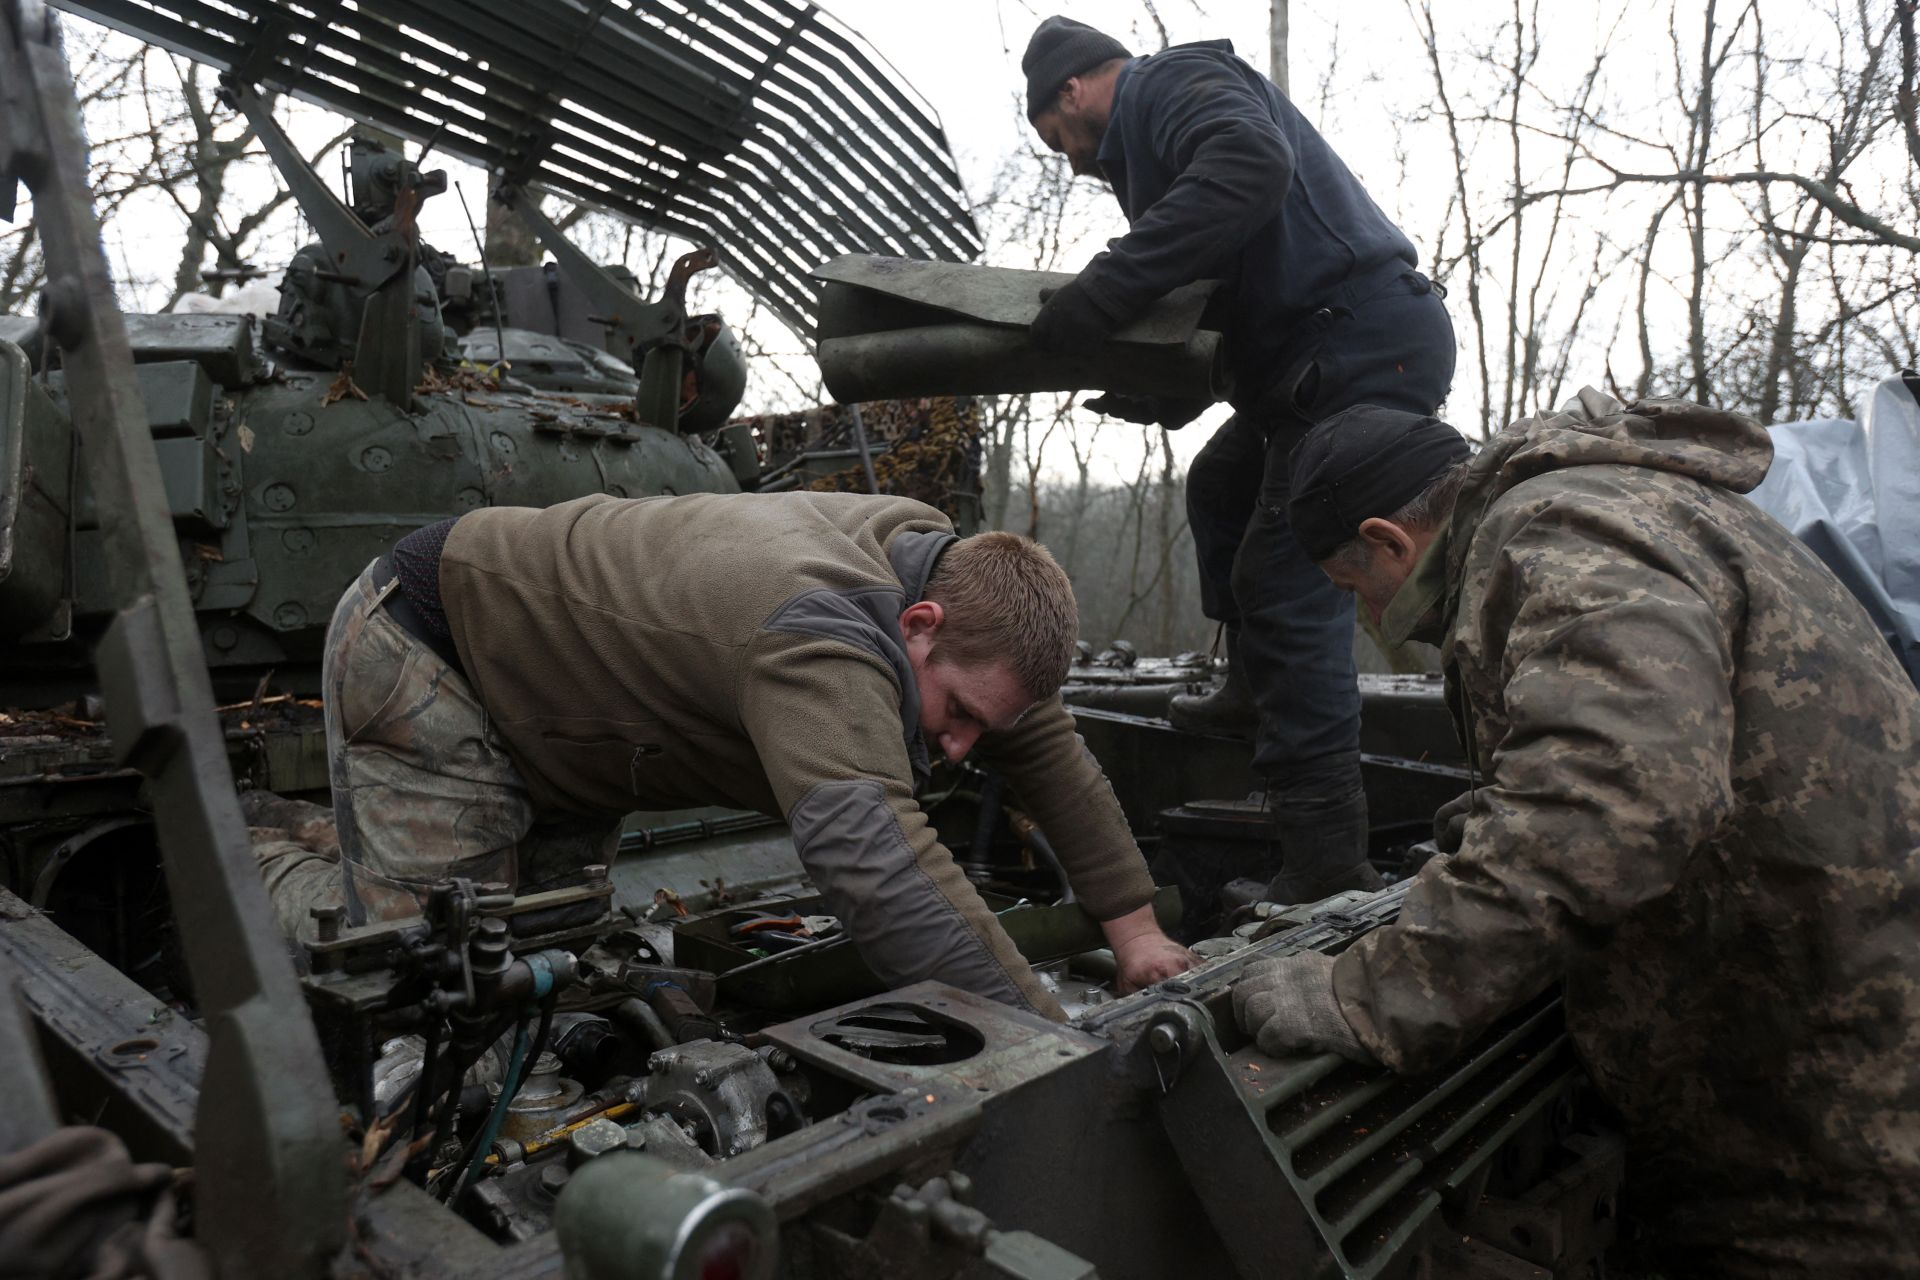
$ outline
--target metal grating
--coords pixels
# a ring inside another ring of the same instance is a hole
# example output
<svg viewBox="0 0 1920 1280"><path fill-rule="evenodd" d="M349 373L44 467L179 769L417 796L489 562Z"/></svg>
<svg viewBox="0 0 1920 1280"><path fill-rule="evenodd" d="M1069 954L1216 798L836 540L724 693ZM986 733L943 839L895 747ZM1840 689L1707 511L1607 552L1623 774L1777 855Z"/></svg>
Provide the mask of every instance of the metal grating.
<svg viewBox="0 0 1920 1280"><path fill-rule="evenodd" d="M1249 967L1272 957L1309 949L1331 954L1396 917L1414 882L1404 881L1346 905L1310 904L1290 908L1276 919L1295 926L1185 976L1210 1012L1193 1023L1204 1045L1160 1101L1162 1121L1189 1178L1243 1275L1278 1274L1284 1267L1307 1275L1306 1252L1328 1251L1327 1273L1363 1280L1395 1276L1448 1220L1441 1213L1471 1208L1478 1180L1532 1125L1555 1132L1578 1115L1574 1102L1583 1073L1565 1027L1563 994L1553 988L1496 1022L1474 1045L1433 1073L1407 1078L1327 1054L1272 1058L1234 1032L1227 992ZM1136 1035L1160 1015L1117 1001L1110 1015L1090 1014L1080 1024L1098 1034L1126 1021ZM1259 1215L1236 1210L1249 1201L1269 1206Z"/></svg>
<svg viewBox="0 0 1920 1280"><path fill-rule="evenodd" d="M1348 1277L1371 1277L1386 1269L1450 1194L1455 1194L1520 1128L1567 1095L1581 1075L1564 1027L1561 995L1554 990L1507 1019L1470 1051L1436 1074L1413 1081L1379 1072L1357 1084L1361 1072L1329 1054L1274 1074L1271 1061L1247 1049L1228 1058L1228 1071L1250 1113L1260 1118L1273 1156ZM1256 1068L1265 1062L1268 1080Z"/></svg>
<svg viewBox="0 0 1920 1280"><path fill-rule="evenodd" d="M939 118L860 37L802 0L275 0L53 0L58 6L259 84L422 142L516 180L721 250L724 268L802 335L810 337L817 303L809 271L837 255L856 252L963 262L982 249Z"/></svg>

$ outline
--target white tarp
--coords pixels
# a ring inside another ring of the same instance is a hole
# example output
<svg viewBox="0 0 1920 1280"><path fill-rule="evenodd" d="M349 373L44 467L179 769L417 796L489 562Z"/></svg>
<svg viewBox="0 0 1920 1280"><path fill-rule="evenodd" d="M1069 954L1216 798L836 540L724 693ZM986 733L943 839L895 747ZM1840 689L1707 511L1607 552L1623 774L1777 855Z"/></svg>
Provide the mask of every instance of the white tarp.
<svg viewBox="0 0 1920 1280"><path fill-rule="evenodd" d="M1888 377L1876 387L1859 422L1831 419L1782 424L1769 428L1776 454L1770 472L1750 497L1809 545L1863 604L1916 684L1920 684L1920 399L1920 376Z"/></svg>

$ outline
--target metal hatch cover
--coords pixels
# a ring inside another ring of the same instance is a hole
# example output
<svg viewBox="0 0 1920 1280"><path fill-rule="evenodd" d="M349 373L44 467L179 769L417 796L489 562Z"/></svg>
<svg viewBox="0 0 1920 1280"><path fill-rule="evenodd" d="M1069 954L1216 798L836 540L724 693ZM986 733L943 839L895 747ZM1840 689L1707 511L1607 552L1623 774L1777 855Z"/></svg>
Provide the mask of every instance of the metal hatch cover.
<svg viewBox="0 0 1920 1280"><path fill-rule="evenodd" d="M60 7L259 84L446 151L520 185L532 185L676 235L721 247L724 267L799 333L810 337L817 307L809 271L847 252L963 262L983 249L938 116L862 38L805 0L309 0L52 0Z"/></svg>

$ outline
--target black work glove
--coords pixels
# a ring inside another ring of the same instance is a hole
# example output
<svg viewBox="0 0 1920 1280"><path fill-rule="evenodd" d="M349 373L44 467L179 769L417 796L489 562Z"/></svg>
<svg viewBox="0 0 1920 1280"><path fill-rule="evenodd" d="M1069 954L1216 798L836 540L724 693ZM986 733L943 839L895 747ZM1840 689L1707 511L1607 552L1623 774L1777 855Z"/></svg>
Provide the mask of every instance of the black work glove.
<svg viewBox="0 0 1920 1280"><path fill-rule="evenodd" d="M1157 425L1165 410L1164 401L1159 397L1105 391L1102 395L1084 401L1082 407L1099 414L1142 425Z"/></svg>
<svg viewBox="0 0 1920 1280"><path fill-rule="evenodd" d="M1083 402L1084 407L1096 413L1143 425L1155 425L1171 430L1179 429L1192 421L1213 402L1206 400L1175 400L1162 397L1108 392Z"/></svg>
<svg viewBox="0 0 1920 1280"><path fill-rule="evenodd" d="M1042 292L1042 306L1029 328L1030 341L1035 350L1047 354L1081 354L1094 350L1120 327L1119 323L1102 310L1079 280L1075 279L1056 289Z"/></svg>

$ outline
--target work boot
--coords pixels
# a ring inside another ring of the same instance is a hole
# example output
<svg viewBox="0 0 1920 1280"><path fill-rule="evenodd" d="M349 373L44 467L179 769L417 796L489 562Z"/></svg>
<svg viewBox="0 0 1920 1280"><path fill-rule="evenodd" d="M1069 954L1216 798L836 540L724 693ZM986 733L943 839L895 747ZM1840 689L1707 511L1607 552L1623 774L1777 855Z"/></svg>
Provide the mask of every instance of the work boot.
<svg viewBox="0 0 1920 1280"><path fill-rule="evenodd" d="M1258 723L1258 714L1241 656L1239 630L1231 627L1226 632L1227 668L1224 682L1204 694L1182 694L1174 696L1169 703L1168 718L1175 728L1185 731L1227 737L1251 738Z"/></svg>
<svg viewBox="0 0 1920 1280"><path fill-rule="evenodd" d="M1356 790L1347 796L1335 798L1273 798L1271 805L1272 823L1281 852L1281 869L1268 886L1268 898L1278 904L1314 903L1337 893L1353 889L1378 890L1384 882L1368 860L1368 822L1365 792Z"/></svg>

